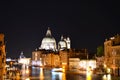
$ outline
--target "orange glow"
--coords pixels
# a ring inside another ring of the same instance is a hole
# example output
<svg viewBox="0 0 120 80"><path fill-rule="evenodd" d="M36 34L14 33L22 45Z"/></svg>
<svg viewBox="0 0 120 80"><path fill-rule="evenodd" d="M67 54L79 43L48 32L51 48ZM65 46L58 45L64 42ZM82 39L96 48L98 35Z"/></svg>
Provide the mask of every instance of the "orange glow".
<svg viewBox="0 0 120 80"><path fill-rule="evenodd" d="M62 80L66 80L66 74L64 73L62 73Z"/></svg>
<svg viewBox="0 0 120 80"><path fill-rule="evenodd" d="M86 80L92 80L92 77L89 75L88 74Z"/></svg>
<svg viewBox="0 0 120 80"><path fill-rule="evenodd" d="M30 69L26 70L26 74L29 74L29 70Z"/></svg>
<svg viewBox="0 0 120 80"><path fill-rule="evenodd" d="M63 67L62 72L65 72L65 68L64 69Z"/></svg>
<svg viewBox="0 0 120 80"><path fill-rule="evenodd" d="M86 80L92 80L92 71L90 67L87 68L86 76Z"/></svg>
<svg viewBox="0 0 120 80"><path fill-rule="evenodd" d="M25 80L30 80L30 78L26 78Z"/></svg>
<svg viewBox="0 0 120 80"><path fill-rule="evenodd" d="M44 80L44 77L43 68L40 68L40 80Z"/></svg>

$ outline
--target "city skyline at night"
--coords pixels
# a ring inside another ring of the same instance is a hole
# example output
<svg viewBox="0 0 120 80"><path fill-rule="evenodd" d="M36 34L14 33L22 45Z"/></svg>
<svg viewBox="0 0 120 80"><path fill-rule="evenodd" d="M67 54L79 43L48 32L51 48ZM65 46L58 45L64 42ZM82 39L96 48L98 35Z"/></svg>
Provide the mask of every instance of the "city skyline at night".
<svg viewBox="0 0 120 80"><path fill-rule="evenodd" d="M94 1L88 2L90 1L84 1L80 0L79 2L45 2L37 1L39 2L31 1L11 1L5 2L3 1L1 6L0 21L1 21L0 26L1 27L0 32L1 33L5 34L5 39L6 47L7 57L19 57L19 56L22 50L23 51L25 56L30 57L31 57L32 51L39 47L40 47L41 43L42 40L45 35L47 28L50 27L53 37L56 39L57 43L60 39L61 35L65 36L69 36L71 40L71 48L74 48L79 49L84 48L88 49L88 51L92 52L96 52L97 48L99 45L103 45L106 38L109 38L115 35L120 33L119 28L119 17L117 3L116 6L111 6L113 5L112 1L103 1L105 2L99 1Z"/></svg>

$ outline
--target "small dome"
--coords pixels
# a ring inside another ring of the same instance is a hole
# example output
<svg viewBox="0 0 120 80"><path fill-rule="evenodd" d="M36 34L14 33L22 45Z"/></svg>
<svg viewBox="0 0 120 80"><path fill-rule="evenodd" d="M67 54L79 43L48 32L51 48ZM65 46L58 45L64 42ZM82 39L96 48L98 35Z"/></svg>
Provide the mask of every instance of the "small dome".
<svg viewBox="0 0 120 80"><path fill-rule="evenodd" d="M25 55L24 57L23 53L22 51L19 58L25 58Z"/></svg>
<svg viewBox="0 0 120 80"><path fill-rule="evenodd" d="M61 39L58 44L58 49L63 49L67 48L67 44L65 40L64 41L63 36L61 36Z"/></svg>

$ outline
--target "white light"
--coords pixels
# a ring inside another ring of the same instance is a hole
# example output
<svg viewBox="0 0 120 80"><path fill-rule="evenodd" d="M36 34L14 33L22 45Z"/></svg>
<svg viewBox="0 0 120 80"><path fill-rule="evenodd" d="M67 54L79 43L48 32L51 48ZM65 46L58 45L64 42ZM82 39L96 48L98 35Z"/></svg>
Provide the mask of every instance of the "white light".
<svg viewBox="0 0 120 80"><path fill-rule="evenodd" d="M30 78L26 78L25 80L30 80Z"/></svg>
<svg viewBox="0 0 120 80"><path fill-rule="evenodd" d="M109 38L112 40L116 38L114 37Z"/></svg>

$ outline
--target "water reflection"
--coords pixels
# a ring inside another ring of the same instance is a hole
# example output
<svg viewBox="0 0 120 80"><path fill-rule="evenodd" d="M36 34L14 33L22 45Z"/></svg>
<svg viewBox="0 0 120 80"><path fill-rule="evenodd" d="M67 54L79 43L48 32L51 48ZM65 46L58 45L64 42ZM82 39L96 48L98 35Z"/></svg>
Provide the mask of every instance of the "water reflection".
<svg viewBox="0 0 120 80"><path fill-rule="evenodd" d="M91 75L87 75L86 80L92 80L92 76Z"/></svg>
<svg viewBox="0 0 120 80"><path fill-rule="evenodd" d="M91 69L89 67L86 72L86 80L92 80L92 74L93 74Z"/></svg>
<svg viewBox="0 0 120 80"><path fill-rule="evenodd" d="M52 72L52 80L62 80L62 72Z"/></svg>
<svg viewBox="0 0 120 80"><path fill-rule="evenodd" d="M104 74L102 78L104 79L102 80L113 80L111 78L111 74Z"/></svg>
<svg viewBox="0 0 120 80"><path fill-rule="evenodd" d="M30 71L28 66L22 65L21 74L23 80L29 80L29 77Z"/></svg>
<svg viewBox="0 0 120 80"><path fill-rule="evenodd" d="M63 68L57 68L56 70L56 68L52 70L52 80L66 80L66 76L65 69Z"/></svg>
<svg viewBox="0 0 120 80"><path fill-rule="evenodd" d="M26 78L25 80L30 80L30 78Z"/></svg>
<svg viewBox="0 0 120 80"><path fill-rule="evenodd" d="M64 70L56 72L58 71L52 71L51 69L47 69L38 67L33 67L30 69L23 67L21 71L22 75L21 73L22 77L21 75L21 80L111 80L111 75L105 75L102 77L98 77L100 78L92 77L95 75L90 71L89 71L85 74L87 75L81 74L80 74L73 72L74 73L70 72L67 72Z"/></svg>
<svg viewBox="0 0 120 80"><path fill-rule="evenodd" d="M40 80L44 80L44 77L43 68L40 68Z"/></svg>
<svg viewBox="0 0 120 80"><path fill-rule="evenodd" d="M66 74L61 72L52 72L52 80L66 80Z"/></svg>
<svg viewBox="0 0 120 80"><path fill-rule="evenodd" d="M66 80L66 74L64 73L62 73L62 80Z"/></svg>

